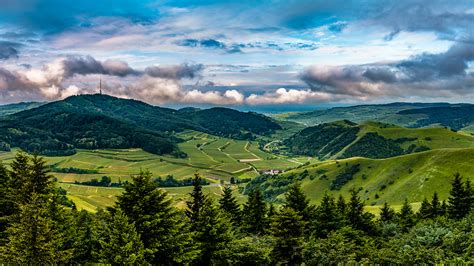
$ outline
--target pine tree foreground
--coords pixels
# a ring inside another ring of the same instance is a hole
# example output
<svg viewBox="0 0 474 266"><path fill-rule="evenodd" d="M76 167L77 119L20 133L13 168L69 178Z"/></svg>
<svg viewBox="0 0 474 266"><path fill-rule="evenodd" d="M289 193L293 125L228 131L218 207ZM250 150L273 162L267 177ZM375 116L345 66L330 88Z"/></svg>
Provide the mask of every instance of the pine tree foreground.
<svg viewBox="0 0 474 266"><path fill-rule="evenodd" d="M387 202L382 206L378 219L367 212L358 190L352 190L349 198L345 199L341 196L336 200L331 194L322 195L320 205L312 205L298 183L291 185L285 197L269 205L264 199L265 195L258 187L250 194L242 208L232 193L235 187L223 187L222 195L218 202L203 192L201 176L195 176L193 188L184 211L175 207L175 202L151 180L151 173L144 172L132 177L113 207L93 213L77 211L55 184L41 158L19 153L8 169L0 165L0 215L0 264L95 264L218 265L259 265L392 264L474 264L474 214L472 210L472 188L470 182L455 174L448 201L442 201L436 192L430 199L423 200L421 211L415 212L407 199L398 213Z"/></svg>

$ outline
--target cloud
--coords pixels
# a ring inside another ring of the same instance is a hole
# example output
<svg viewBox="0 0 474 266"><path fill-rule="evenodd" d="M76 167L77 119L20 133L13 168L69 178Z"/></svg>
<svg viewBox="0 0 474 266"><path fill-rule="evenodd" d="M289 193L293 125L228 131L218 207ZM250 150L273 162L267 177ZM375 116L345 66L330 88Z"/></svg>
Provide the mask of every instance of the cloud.
<svg viewBox="0 0 474 266"><path fill-rule="evenodd" d="M372 97L385 96L427 95L431 93L433 95L446 93L462 95L473 92L473 74L468 72L469 62L474 61L474 47L470 41L454 43L446 52L435 54L423 53L395 63L384 63L361 65L333 66L315 66L305 69L299 76L313 91L326 92L335 95L345 95L363 99Z"/></svg>
<svg viewBox="0 0 474 266"><path fill-rule="evenodd" d="M62 66L58 66L64 71L64 78L72 77L72 76L76 75L101 74L114 76L118 76L137 75L139 72L133 69L125 62L117 60L109 60L102 62L99 61L90 56L69 56L60 60L56 62Z"/></svg>
<svg viewBox="0 0 474 266"><path fill-rule="evenodd" d="M12 58L18 58L19 53L18 48L23 45L19 43L7 41L0 41L0 60L4 60Z"/></svg>
<svg viewBox="0 0 474 266"><path fill-rule="evenodd" d="M336 99L333 95L323 92L317 92L309 90L288 89L280 88L273 92L268 92L260 95L256 94L252 94L246 99L245 103L252 105L280 104L299 103L299 104L313 101L319 102L323 102Z"/></svg>
<svg viewBox="0 0 474 266"><path fill-rule="evenodd" d="M375 13L367 22L378 25L384 26L393 30L384 39L391 40L401 31L415 32L420 31L432 31L437 33L444 38L456 39L459 35L459 31L467 31L472 29L472 21L474 21L474 13L467 11L472 9L472 1L468 0L461 0L453 2L422 0L416 1L404 1L388 2L384 8L381 8L382 11Z"/></svg>
<svg viewBox="0 0 474 266"><path fill-rule="evenodd" d="M192 79L198 77L201 73L204 68L203 64L189 64L185 63L180 65L163 67L157 66L148 67L144 70L146 74L152 77L170 79L181 79L185 78Z"/></svg>

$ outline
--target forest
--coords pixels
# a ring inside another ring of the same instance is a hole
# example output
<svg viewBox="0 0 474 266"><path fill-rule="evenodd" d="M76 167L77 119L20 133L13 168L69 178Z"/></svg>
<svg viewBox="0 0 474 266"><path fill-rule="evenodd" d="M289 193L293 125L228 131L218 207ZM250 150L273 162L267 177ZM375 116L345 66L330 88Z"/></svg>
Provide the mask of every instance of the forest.
<svg viewBox="0 0 474 266"><path fill-rule="evenodd" d="M436 193L423 201L419 210L415 213L407 200L398 212L385 203L377 216L367 212L357 190L352 190L349 198L335 197L326 194L318 205L311 205L298 182L291 185L282 204L275 205L267 203L258 187L249 192L247 201L241 206L237 201L230 186L223 186L221 197L215 202L203 192L201 177L197 174L192 181L193 189L184 208L177 208L168 194L158 186L149 172L141 172L124 185L124 193L118 197L115 206L93 213L78 211L62 190L57 187L55 178L48 173L48 169L42 157L18 153L9 166L0 166L0 264L78 264L95 263L118 264L196 265L308 265L350 263L391 264L409 264L474 263L474 237L473 190L468 179L453 173L449 198L445 200L440 199Z"/></svg>

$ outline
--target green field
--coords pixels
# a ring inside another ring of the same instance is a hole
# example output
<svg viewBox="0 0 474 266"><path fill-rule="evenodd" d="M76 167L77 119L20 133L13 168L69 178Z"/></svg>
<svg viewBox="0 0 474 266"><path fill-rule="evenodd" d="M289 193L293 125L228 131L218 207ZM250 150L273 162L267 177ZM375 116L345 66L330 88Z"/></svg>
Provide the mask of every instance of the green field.
<svg viewBox="0 0 474 266"><path fill-rule="evenodd" d="M93 171L88 173L71 173L51 172L68 192L68 196L77 204L78 208L93 211L113 204L116 196L123 191L119 188L93 187L73 184L75 181L84 182L94 178L99 179L105 175L111 177L113 182L129 180L131 175L137 174L142 170L149 170L154 177L172 175L178 179L191 177L197 172L212 182L203 189L215 198L221 193L221 182L228 183L232 176L240 178L255 178L261 170L274 169L286 170L286 175L307 170L311 178L305 178L302 183L303 188L312 202L317 203L326 192L335 195L341 194L347 196L351 188L361 189L360 195L366 201L368 210L377 214L379 205L386 201L396 206L402 203L406 197L416 206L425 197L430 197L435 190L446 200L452 176L456 171L469 178L474 178L474 137L471 132L456 132L443 128L410 129L370 122L361 126L360 136L368 132L376 132L380 135L390 139L407 138L417 138L402 144L404 148L411 144L428 147L432 150L385 159L349 158L350 159L319 161L314 158L303 156L290 157L261 150L257 141L248 141L228 139L194 131L185 131L177 135L185 141L178 144L179 148L187 154L186 159L152 154L139 149L103 150L80 150L72 156L44 157L48 164L60 169L73 168L77 170ZM329 190L329 183L347 167L360 163L360 170L339 190ZM166 188L178 206L182 205L192 187ZM7 165L18 150L8 152L0 152L0 160ZM278 131L271 139L279 140L287 134ZM236 192L241 202L245 197Z"/></svg>
<svg viewBox="0 0 474 266"><path fill-rule="evenodd" d="M113 205L117 196L121 194L123 190L122 188L115 188L103 187L87 186L63 183L60 183L60 186L68 191L68 197L75 202L77 208L93 212L97 211L100 208L105 208ZM171 188L164 188L174 200L176 206L184 208L185 202L189 197L192 187L175 187ZM217 201L222 192L222 186L215 184L211 185L203 186L203 192L210 196L212 198ZM236 187L233 186L235 196L240 203L244 203L245 197L236 191Z"/></svg>
<svg viewBox="0 0 474 266"><path fill-rule="evenodd" d="M112 182L125 181L142 170L149 170L154 177L172 175L177 179L190 178L197 172L214 184L204 189L215 196L220 192L220 187L216 185L223 181L228 183L232 176L240 178L252 178L257 176L261 170L272 169L278 169L282 170L299 166L308 161L316 162L316 159L304 157L290 158L265 152L259 149L257 142L227 139L192 131L186 131L178 135L186 141L178 144L179 148L187 154L188 158L177 158L169 156L161 156L149 153L139 149L80 150L72 156L44 157L48 164L61 169L74 168L79 170L94 171L94 173L68 173L54 172L50 173L59 179L60 185L68 191L68 195L81 209L94 210L98 207L104 207L112 205L116 196L122 192L121 188L114 188L92 187L72 184L76 181L82 182L89 181L94 178L99 179L103 176L108 176L112 178ZM183 187L181 188L166 188L177 202L182 202L192 187ZM7 165L19 150L15 149L10 152L0 152L0 161Z"/></svg>

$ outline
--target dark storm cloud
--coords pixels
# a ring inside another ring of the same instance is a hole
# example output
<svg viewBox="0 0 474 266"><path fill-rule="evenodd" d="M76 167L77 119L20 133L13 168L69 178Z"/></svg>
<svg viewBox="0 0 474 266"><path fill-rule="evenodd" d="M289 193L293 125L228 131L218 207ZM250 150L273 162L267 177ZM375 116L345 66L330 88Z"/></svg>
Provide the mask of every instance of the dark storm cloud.
<svg viewBox="0 0 474 266"><path fill-rule="evenodd" d="M398 64L396 67L403 71L413 81L418 81L455 76L456 75L465 75L468 67L468 62L473 61L474 59L474 44L467 42L457 42L447 52L438 54L423 54L413 57Z"/></svg>
<svg viewBox="0 0 474 266"><path fill-rule="evenodd" d="M474 14L465 11L473 8L472 0L461 0L453 2L425 0L420 0L416 1L389 1L381 12L375 14L370 20L374 24L386 26L393 31L384 38L389 41L400 32L403 31L413 32L420 31L432 31L438 33L438 35L444 38L455 38L459 35L459 31L472 29L474 18Z"/></svg>
<svg viewBox="0 0 474 266"><path fill-rule="evenodd" d="M187 78L192 79L200 76L202 71L205 67L201 64L183 64L176 66L169 66L165 67L155 66L145 68L145 73L149 76L157 78L174 79L178 80L179 79Z"/></svg>
<svg viewBox="0 0 474 266"><path fill-rule="evenodd" d="M90 56L69 56L62 62L63 64L65 73L65 77L71 77L75 75L102 74L115 76L119 76L136 75L140 73L133 69L125 62L117 60L109 60L102 62L99 61Z"/></svg>
<svg viewBox="0 0 474 266"><path fill-rule="evenodd" d="M23 45L19 43L7 41L0 41L0 60L4 60L12 58L18 58L19 52L18 48Z"/></svg>
<svg viewBox="0 0 474 266"><path fill-rule="evenodd" d="M456 43L447 51L443 53L435 54L424 53L396 63L384 64L357 65L333 67L311 67L307 69L300 74L300 79L306 83L312 90L344 95L359 96L390 95L394 94L415 93L425 90L450 90L455 93L464 93L468 90L472 90L473 75L467 72L468 67L468 62L474 61L474 46L470 41Z"/></svg>
<svg viewBox="0 0 474 266"><path fill-rule="evenodd" d="M388 67L370 67L366 69L365 69L362 75L364 77L368 79L373 82L377 82L392 83L397 81L397 78L393 70L392 70Z"/></svg>

